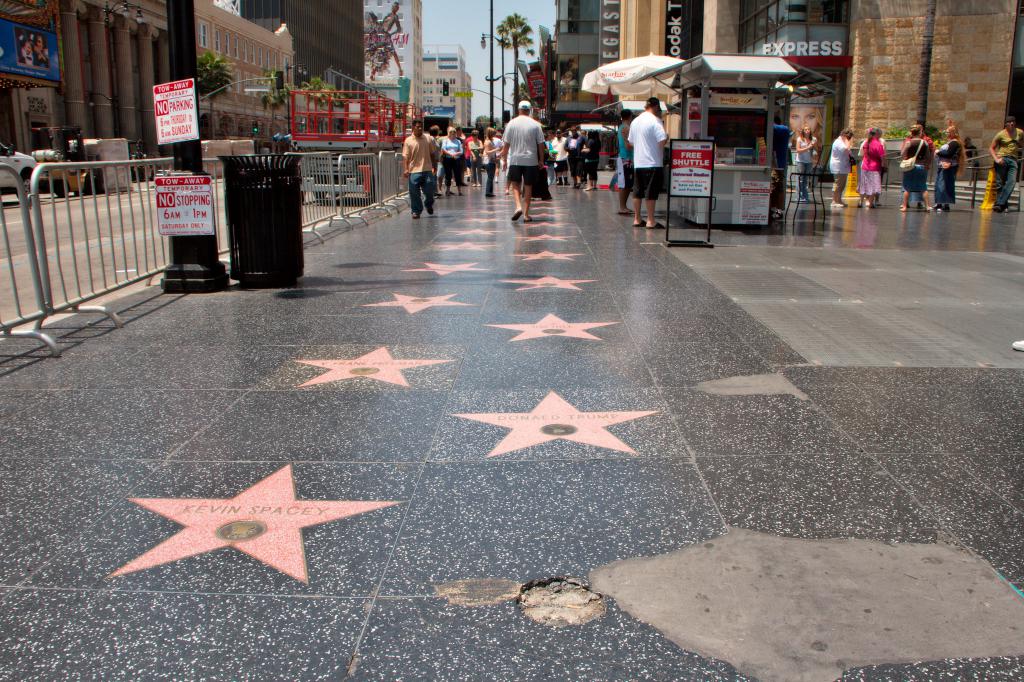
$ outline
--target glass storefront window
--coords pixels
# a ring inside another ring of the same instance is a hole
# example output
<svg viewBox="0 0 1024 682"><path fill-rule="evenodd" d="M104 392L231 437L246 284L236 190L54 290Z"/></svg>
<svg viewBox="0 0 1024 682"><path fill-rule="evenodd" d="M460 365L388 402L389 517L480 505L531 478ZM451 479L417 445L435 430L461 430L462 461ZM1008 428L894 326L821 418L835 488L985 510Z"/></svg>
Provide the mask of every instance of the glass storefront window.
<svg viewBox="0 0 1024 682"><path fill-rule="evenodd" d="M788 25L796 24L802 26L810 24L844 24L848 23L849 0L776 0L769 2L762 0L740 0L740 44L742 50L748 50L756 43L780 40L780 36L772 36L774 32Z"/></svg>

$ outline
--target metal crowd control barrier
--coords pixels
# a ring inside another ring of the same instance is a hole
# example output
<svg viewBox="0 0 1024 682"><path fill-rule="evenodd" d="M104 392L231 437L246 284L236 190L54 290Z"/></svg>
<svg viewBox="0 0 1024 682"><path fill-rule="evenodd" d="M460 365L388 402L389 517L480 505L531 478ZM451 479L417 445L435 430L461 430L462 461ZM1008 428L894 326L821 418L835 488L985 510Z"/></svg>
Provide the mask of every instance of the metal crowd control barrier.
<svg viewBox="0 0 1024 682"><path fill-rule="evenodd" d="M326 221L330 224L339 213L338 206L339 194L333 156L330 152L289 153L300 158L300 169L302 180L302 228L316 236L322 244L324 238L317 230L319 225Z"/></svg>
<svg viewBox="0 0 1024 682"><path fill-rule="evenodd" d="M32 206L32 220L40 272L48 305L47 315L67 310L102 313L120 327L123 323L116 313L104 306L82 305L90 300L158 274L166 267L167 245L157 231L154 178L157 173L172 168L172 159L40 164L32 174L29 199Z"/></svg>
<svg viewBox="0 0 1024 682"><path fill-rule="evenodd" d="M0 217L0 233L3 245L0 255L0 280L0 336L30 336L47 345L55 357L60 351L53 338L39 330L45 318L66 311L101 313L120 327L124 323L114 311L102 305L86 305L94 299L160 274L166 268L168 253L167 240L158 234L154 177L173 168L171 157L145 160L39 164L32 174L28 194L14 169L0 164L0 176L17 186L20 219L14 221L6 210ZM333 157L328 151L300 154L304 192L303 225L323 240L316 227L326 221L368 221L369 214L398 212L408 200L401 171L401 156L394 152L362 153ZM220 253L228 252L224 171L219 159L204 159L204 168L213 178L217 242Z"/></svg>
<svg viewBox="0 0 1024 682"><path fill-rule="evenodd" d="M52 336L39 331L50 307L47 298L47 293L40 272L28 201L23 180L14 168L5 164L0 164L0 186L14 186L17 192L19 229L15 221L8 222L8 210L0 210L0 234L3 244L3 267L6 271L0 282L0 333L5 336L35 338L46 345L54 357L60 356L60 350ZM32 329L18 329L29 324L34 325Z"/></svg>

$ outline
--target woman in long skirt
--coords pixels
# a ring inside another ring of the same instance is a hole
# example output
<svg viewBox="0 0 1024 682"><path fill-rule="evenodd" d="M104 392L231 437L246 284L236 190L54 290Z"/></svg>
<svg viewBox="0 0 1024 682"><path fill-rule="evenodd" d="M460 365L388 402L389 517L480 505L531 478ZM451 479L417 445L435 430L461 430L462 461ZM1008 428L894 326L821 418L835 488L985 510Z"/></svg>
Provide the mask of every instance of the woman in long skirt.
<svg viewBox="0 0 1024 682"><path fill-rule="evenodd" d="M930 162L928 144L923 138L923 128L919 125L913 125L910 131L910 136L905 140L901 149L901 160L913 160L913 167L909 170L904 170L902 182L903 196L900 212L906 212L908 208L908 203L911 193L919 193L922 198L926 211L930 209L927 193L927 169Z"/></svg>
<svg viewBox="0 0 1024 682"><path fill-rule="evenodd" d="M966 150L957 126L952 124L947 129L947 142L936 151L938 167L935 191L935 210L939 212L951 210L951 205L956 204L955 183L957 177L966 164Z"/></svg>

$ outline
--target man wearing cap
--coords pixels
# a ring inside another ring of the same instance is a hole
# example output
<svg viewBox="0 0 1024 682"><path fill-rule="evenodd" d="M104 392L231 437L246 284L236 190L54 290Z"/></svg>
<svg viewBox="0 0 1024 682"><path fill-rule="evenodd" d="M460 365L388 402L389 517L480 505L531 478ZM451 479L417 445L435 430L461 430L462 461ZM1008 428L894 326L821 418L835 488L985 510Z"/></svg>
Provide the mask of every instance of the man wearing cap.
<svg viewBox="0 0 1024 682"><path fill-rule="evenodd" d="M507 159L508 168L507 183L512 192L517 207L511 218L514 222L524 215L524 222L532 222L529 212L532 194L532 186L544 169L546 146L542 125L531 117L531 104L524 100L518 104L518 116L507 124L504 131L504 143L500 152L501 159Z"/></svg>
<svg viewBox="0 0 1024 682"><path fill-rule="evenodd" d="M634 152L634 227L641 227L641 200L646 205L646 228L651 229L663 227L655 221L655 206L664 182L663 154L668 137L661 120L661 103L657 97L651 97L646 102L645 111L633 120L627 138Z"/></svg>

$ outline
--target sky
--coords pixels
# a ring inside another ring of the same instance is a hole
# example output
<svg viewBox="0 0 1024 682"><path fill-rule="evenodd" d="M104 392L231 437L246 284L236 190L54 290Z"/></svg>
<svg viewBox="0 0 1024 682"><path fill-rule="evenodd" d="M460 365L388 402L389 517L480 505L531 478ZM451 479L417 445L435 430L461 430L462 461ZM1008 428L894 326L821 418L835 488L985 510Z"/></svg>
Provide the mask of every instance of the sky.
<svg viewBox="0 0 1024 682"><path fill-rule="evenodd" d="M489 47L481 50L480 37L482 33L490 34L489 17L491 0L423 0L423 44L461 44L466 54L467 69L472 80L473 88L484 92L475 92L472 106L473 118L489 114L490 102L488 93L489 85L485 79L489 74ZM556 11L555 0L494 0L495 25L513 11L523 15L534 29L534 40L537 41L537 26L542 25L553 31ZM500 81L495 83L495 117L500 119ZM495 49L495 75L500 71L500 49ZM512 54L509 50L506 55L506 72L512 72ZM506 88L506 97L511 97L512 81L510 76Z"/></svg>

